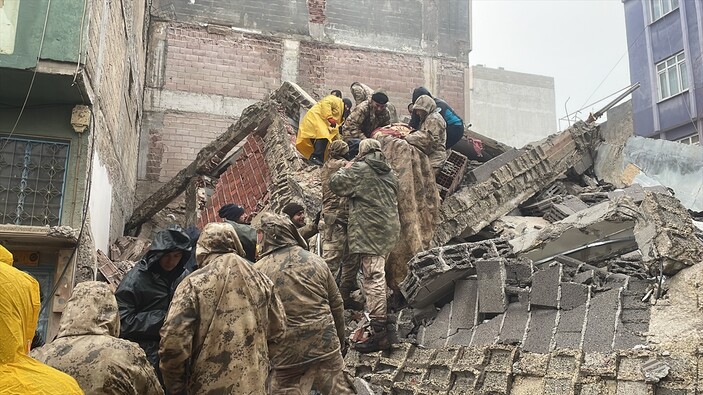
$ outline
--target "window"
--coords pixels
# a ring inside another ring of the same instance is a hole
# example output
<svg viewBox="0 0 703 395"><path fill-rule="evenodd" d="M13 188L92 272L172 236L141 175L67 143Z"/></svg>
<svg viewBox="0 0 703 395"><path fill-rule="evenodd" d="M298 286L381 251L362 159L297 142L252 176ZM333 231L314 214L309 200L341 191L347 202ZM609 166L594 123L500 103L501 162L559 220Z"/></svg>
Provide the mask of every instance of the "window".
<svg viewBox="0 0 703 395"><path fill-rule="evenodd" d="M699 144L700 141L698 133L691 135L678 140L675 141L677 142L692 145Z"/></svg>
<svg viewBox="0 0 703 395"><path fill-rule="evenodd" d="M0 136L0 223L8 224L38 226L51 225L59 225L62 207L69 152L69 144L64 142L37 140Z"/></svg>
<svg viewBox="0 0 703 395"><path fill-rule="evenodd" d="M678 8L679 4L679 0L650 0L651 18L652 23L665 15Z"/></svg>
<svg viewBox="0 0 703 395"><path fill-rule="evenodd" d="M688 89L687 73L686 69L684 52L682 52L657 64L656 67L658 79L659 97L660 101L678 94Z"/></svg>

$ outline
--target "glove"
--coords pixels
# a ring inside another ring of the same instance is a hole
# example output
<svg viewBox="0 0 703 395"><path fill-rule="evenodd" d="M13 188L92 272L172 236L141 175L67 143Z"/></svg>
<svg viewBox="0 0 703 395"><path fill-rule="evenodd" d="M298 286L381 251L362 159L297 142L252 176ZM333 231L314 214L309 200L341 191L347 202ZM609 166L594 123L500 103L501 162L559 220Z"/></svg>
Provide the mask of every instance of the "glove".
<svg viewBox="0 0 703 395"><path fill-rule="evenodd" d="M331 117L327 119L330 124L332 127L336 127L337 123L337 121L332 117Z"/></svg>

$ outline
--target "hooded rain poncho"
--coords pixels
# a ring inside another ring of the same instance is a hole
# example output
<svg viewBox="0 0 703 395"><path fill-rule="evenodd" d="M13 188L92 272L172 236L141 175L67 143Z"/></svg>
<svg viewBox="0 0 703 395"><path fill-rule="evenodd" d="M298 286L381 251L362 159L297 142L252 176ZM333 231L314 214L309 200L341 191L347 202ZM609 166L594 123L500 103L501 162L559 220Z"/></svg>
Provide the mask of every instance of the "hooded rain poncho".
<svg viewBox="0 0 703 395"><path fill-rule="evenodd" d="M296 147L303 156L309 159L314 150L313 140L320 139L326 139L330 142L338 138L339 134L339 127L342 122L342 118L344 110L344 104L341 98L329 94L310 108L301 121L296 139ZM334 128L327 119L333 118L336 122Z"/></svg>

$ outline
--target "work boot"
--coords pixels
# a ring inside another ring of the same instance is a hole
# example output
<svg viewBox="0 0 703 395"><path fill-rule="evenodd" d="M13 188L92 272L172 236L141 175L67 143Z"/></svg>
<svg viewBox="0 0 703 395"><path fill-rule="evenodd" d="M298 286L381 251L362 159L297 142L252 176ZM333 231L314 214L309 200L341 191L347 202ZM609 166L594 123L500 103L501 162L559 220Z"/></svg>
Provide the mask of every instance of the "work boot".
<svg viewBox="0 0 703 395"><path fill-rule="evenodd" d="M315 139L314 142L314 149L313 153L310 158L310 162L316 165L321 166L323 165L323 161L326 148L328 143L328 139Z"/></svg>
<svg viewBox="0 0 703 395"><path fill-rule="evenodd" d="M353 348L357 351L363 353L368 353L391 348L391 343L388 337L388 333L386 325L386 320L372 319L371 322L372 335L364 342L353 343Z"/></svg>

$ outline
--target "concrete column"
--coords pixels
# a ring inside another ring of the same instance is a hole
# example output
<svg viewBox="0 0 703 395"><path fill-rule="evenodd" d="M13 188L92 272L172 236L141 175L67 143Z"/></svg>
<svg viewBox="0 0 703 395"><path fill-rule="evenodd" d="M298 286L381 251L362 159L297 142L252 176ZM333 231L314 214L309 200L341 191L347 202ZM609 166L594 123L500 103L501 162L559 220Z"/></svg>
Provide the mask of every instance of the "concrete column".
<svg viewBox="0 0 703 395"><path fill-rule="evenodd" d="M464 121L466 126L472 123L471 118L471 103L472 95L473 79L472 81L473 76L471 67L465 67L464 70Z"/></svg>
<svg viewBox="0 0 703 395"><path fill-rule="evenodd" d="M438 0L422 0L422 12L423 16L422 23L422 40L421 45L425 52L426 53L432 55L437 55L438 49L439 33Z"/></svg>
<svg viewBox="0 0 703 395"><path fill-rule="evenodd" d="M439 59L434 58L430 57L423 58L423 75L424 85L432 94L439 97L442 93L438 91L438 73Z"/></svg>
<svg viewBox="0 0 703 395"><path fill-rule="evenodd" d="M148 48L146 64L146 74L145 83L146 87L157 88L162 88L164 84L164 78L166 63L168 22L152 22L149 30L148 43Z"/></svg>
<svg viewBox="0 0 703 395"><path fill-rule="evenodd" d="M297 83L298 71L299 66L300 42L296 40L284 39L283 42L283 55L281 65L281 82L288 81Z"/></svg>

